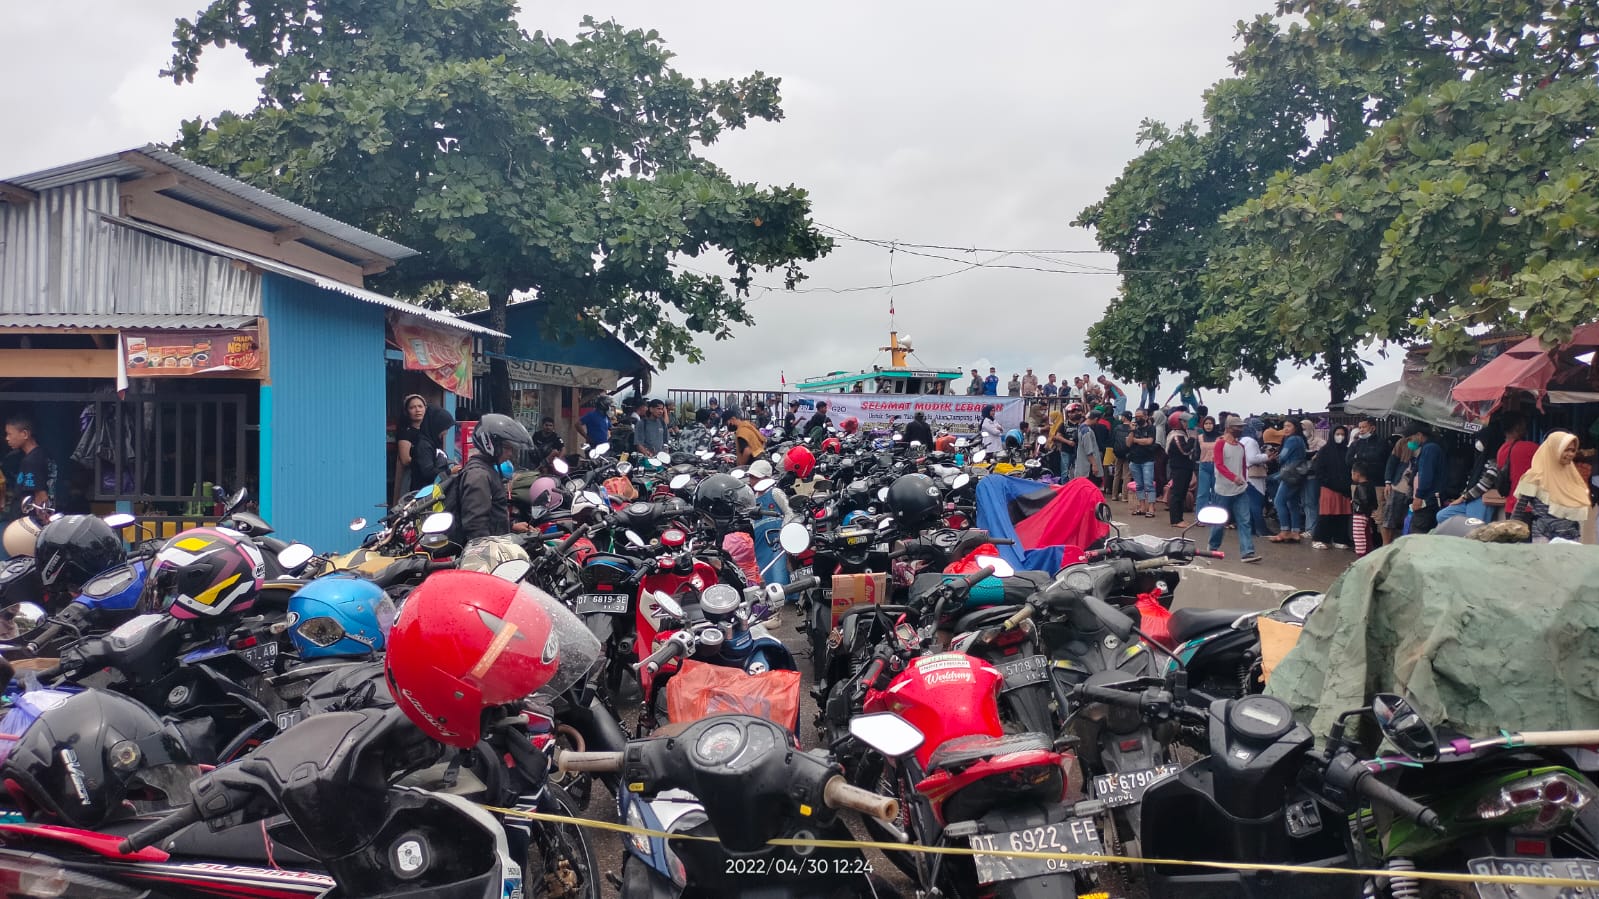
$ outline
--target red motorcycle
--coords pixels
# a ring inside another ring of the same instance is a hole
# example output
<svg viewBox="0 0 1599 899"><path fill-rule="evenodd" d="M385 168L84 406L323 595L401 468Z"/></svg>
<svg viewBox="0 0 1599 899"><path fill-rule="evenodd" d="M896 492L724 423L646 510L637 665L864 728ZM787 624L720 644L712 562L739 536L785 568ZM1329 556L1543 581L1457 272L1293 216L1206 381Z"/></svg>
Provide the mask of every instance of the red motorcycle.
<svg viewBox="0 0 1599 899"><path fill-rule="evenodd" d="M921 888L961 897L1071 897L1096 878L1089 865L1078 862L1003 858L981 854L982 850L1056 851L1095 855L1105 852L1093 816L1103 811L1103 804L1084 800L1079 766L1072 751L1057 751L1046 734L1004 732L997 703L1005 677L991 664L960 652L922 653L934 634L931 626L919 632L902 618L865 668L855 689L863 694L863 713L850 721L850 733L875 751L858 760L857 783L871 779L871 786L901 799L902 812L895 825L866 822L876 839L908 840L928 846L966 845L979 852L973 856L889 854ZM962 592L992 574L991 568L947 581L951 593Z"/></svg>

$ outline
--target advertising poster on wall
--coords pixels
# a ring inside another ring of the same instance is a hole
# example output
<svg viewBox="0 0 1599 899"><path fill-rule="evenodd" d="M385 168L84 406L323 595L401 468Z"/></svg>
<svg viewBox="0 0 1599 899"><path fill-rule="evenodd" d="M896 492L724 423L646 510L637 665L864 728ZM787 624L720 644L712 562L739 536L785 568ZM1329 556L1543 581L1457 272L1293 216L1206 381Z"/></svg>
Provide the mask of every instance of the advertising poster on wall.
<svg viewBox="0 0 1599 899"><path fill-rule="evenodd" d="M256 329L229 330L206 329L202 330L132 330L123 332L121 341L127 375L131 377L181 376L260 371L263 363Z"/></svg>

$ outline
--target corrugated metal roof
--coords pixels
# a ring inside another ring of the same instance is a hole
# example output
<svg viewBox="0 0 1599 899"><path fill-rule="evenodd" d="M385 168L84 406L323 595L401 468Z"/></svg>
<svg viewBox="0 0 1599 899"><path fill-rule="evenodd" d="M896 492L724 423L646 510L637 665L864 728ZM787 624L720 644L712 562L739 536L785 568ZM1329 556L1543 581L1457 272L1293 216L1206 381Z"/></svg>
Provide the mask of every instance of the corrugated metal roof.
<svg viewBox="0 0 1599 899"><path fill-rule="evenodd" d="M256 316L194 315L158 315L134 313L65 314L55 313L0 313L0 328L79 329L85 330L168 329L238 328L247 326L256 320Z"/></svg>
<svg viewBox="0 0 1599 899"><path fill-rule="evenodd" d="M459 319L451 315L426 309L385 295L331 279L302 269L189 235L145 223L104 214L105 220L125 227L155 235L217 255L250 263L258 268L413 316L443 327L489 336L506 336L492 329Z"/></svg>
<svg viewBox="0 0 1599 899"><path fill-rule="evenodd" d="M125 153L135 153L275 214L386 259L397 260L417 255L417 251L314 211L152 145L119 153L115 153L12 178L0 179L34 191L40 191L88 180L110 177L127 178L145 174L146 170L124 159Z"/></svg>

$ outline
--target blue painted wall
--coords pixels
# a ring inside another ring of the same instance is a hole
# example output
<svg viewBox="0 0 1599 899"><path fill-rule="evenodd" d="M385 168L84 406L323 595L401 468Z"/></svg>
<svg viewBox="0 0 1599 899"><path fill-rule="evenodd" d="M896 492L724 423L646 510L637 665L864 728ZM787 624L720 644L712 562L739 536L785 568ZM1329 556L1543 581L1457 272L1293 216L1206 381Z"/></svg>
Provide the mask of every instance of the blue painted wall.
<svg viewBox="0 0 1599 899"><path fill-rule="evenodd" d="M515 358L617 370L626 374L646 368L647 362L624 342L608 334L591 337L574 337L571 343L564 343L547 332L544 322L546 305L535 301L513 304L507 307L506 355ZM478 324L488 325L488 311L481 311L463 317Z"/></svg>
<svg viewBox="0 0 1599 899"><path fill-rule="evenodd" d="M321 552L354 549L360 537L347 529L348 521L357 516L376 519L374 504L385 502L385 319L382 307L270 273L263 278L263 313L268 323L271 384L261 390L261 478L264 516L284 538L305 541Z"/></svg>

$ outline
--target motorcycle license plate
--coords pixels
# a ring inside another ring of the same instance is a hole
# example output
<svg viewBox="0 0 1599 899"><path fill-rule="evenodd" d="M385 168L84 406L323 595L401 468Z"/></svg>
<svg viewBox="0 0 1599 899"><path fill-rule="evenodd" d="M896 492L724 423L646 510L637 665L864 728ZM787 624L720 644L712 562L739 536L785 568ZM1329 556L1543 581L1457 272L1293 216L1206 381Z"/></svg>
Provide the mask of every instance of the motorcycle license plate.
<svg viewBox="0 0 1599 899"><path fill-rule="evenodd" d="M1510 884L1476 884L1477 896L1483 899L1594 899L1599 896L1599 861L1584 859L1511 858L1486 857L1468 861L1468 870L1471 874L1525 877L1540 877L1596 881L1595 888L1587 888Z"/></svg>
<svg viewBox="0 0 1599 899"><path fill-rule="evenodd" d="M1107 806L1112 808L1136 804L1150 785L1174 775L1180 770L1180 766L1171 764L1143 770L1111 773L1095 776L1093 784L1093 794L1095 798L1105 802Z"/></svg>
<svg viewBox="0 0 1599 899"><path fill-rule="evenodd" d="M604 593L602 594L585 594L578 596L574 603L574 611L579 615L592 613L625 614L629 611L630 595L626 593Z"/></svg>
<svg viewBox="0 0 1599 899"><path fill-rule="evenodd" d="M1004 689L1008 690L1024 686L1045 682L1048 677L1049 663L1045 656L1034 654L1004 661L997 666L1004 679Z"/></svg>
<svg viewBox="0 0 1599 899"><path fill-rule="evenodd" d="M279 646L275 640L267 640L250 647L239 650L240 656L259 671L267 671L274 668L279 652Z"/></svg>
<svg viewBox="0 0 1599 899"><path fill-rule="evenodd" d="M1042 859L987 856L984 851L1060 852L1087 855L1104 855L1104 848L1093 819L1085 817L1008 833L974 835L969 838L979 882L984 884L1078 870L1098 863L1061 859Z"/></svg>

